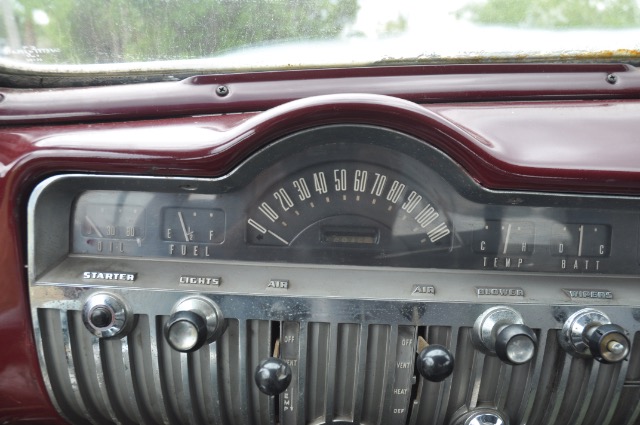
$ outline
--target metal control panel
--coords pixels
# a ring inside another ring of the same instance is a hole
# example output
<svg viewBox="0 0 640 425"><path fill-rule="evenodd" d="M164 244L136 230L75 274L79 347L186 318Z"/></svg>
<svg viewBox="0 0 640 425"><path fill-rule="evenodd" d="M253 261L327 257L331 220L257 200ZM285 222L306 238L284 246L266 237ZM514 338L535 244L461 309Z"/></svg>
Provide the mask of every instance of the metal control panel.
<svg viewBox="0 0 640 425"><path fill-rule="evenodd" d="M477 185L455 162L423 142L389 130L363 126L337 126L311 130L288 137L256 153L228 175L215 179L61 175L46 179L35 189L29 203L29 270L32 313L41 366L53 403L69 421L83 423L96 413L101 422L263 424L462 424L485 416L515 423L571 423L578 417L594 419L595 423L616 423L615 411L601 406L626 400L625 382L634 382L632 362L640 299L637 294L639 217L637 198L489 191ZM584 329L563 342L564 329L577 316ZM578 379L573 370L584 370L588 377ZM604 391L584 389L596 382ZM584 404L575 400L587 393ZM597 309L584 316L584 308Z"/></svg>

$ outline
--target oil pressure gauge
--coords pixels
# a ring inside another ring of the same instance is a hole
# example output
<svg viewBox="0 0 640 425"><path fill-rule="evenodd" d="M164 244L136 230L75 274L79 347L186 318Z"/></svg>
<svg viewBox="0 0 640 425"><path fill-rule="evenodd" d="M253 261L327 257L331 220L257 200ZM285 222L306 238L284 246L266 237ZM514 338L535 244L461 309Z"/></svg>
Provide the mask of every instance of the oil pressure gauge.
<svg viewBox="0 0 640 425"><path fill-rule="evenodd" d="M142 206L131 204L126 205L118 202L110 203L97 203L83 202L90 198L85 197L79 204L74 216L74 232L76 240L76 251L83 253L103 255L116 255L120 256L135 255L139 250L145 237L145 210Z"/></svg>

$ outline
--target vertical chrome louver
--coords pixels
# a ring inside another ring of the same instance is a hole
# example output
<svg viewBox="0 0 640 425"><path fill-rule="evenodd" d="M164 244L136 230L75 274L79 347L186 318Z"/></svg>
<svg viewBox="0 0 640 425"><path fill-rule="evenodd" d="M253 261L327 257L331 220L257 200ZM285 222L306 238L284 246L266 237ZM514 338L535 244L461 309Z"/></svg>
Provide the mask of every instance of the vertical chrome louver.
<svg viewBox="0 0 640 425"><path fill-rule="evenodd" d="M45 379L55 406L70 422L94 424L284 424L454 424L471 409L494 409L504 413L512 424L555 424L614 425L638 423L640 411L640 354L633 349L629 360L613 365L569 356L559 347L556 329L536 329L540 343L536 358L528 364L511 366L473 349L469 327L417 327L396 325L323 322L273 322L265 320L227 319L227 330L219 340L192 353L184 354L171 349L161 334L167 316L136 315L134 329L123 339L101 339L86 331L79 310L39 309L35 310L37 339ZM427 382L414 373L413 355L409 365L404 365L403 341L414 340L420 335L430 342L448 346L455 353L456 365L453 375L440 383ZM253 381L253 372L260 360L270 356L276 334L283 338L290 334L288 347L283 343L282 356L292 364L293 380L285 394L275 398L260 393ZM402 389L406 378L408 392ZM410 374L402 374L408 367Z"/></svg>

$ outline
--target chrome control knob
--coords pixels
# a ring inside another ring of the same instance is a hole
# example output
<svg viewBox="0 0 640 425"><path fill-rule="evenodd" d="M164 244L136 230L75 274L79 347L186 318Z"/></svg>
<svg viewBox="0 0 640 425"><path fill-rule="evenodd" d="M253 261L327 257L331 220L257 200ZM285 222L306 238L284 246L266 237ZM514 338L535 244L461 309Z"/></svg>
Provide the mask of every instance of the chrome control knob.
<svg viewBox="0 0 640 425"><path fill-rule="evenodd" d="M509 425L508 416L498 411L487 408L479 408L466 412L449 423L452 425Z"/></svg>
<svg viewBox="0 0 640 425"><path fill-rule="evenodd" d="M508 423L496 412L478 412L470 415L464 424L467 425L505 425Z"/></svg>
<svg viewBox="0 0 640 425"><path fill-rule="evenodd" d="M84 325L90 332L99 337L104 338L121 337L127 334L131 328L133 323L133 315L124 300L113 294L104 292L100 292L91 295L85 302L82 315Z"/></svg>
<svg viewBox="0 0 640 425"><path fill-rule="evenodd" d="M172 313L164 327L164 334L167 341L171 347L177 351L186 353L195 351L202 347L205 343L211 343L224 333L226 326L223 316L218 306L212 301L204 297L194 296L183 299L173 308Z"/></svg>
<svg viewBox="0 0 640 425"><path fill-rule="evenodd" d="M279 358L273 357L269 357L259 363L254 375L254 379L260 391L270 396L274 396L280 394L286 390L291 382L292 378L292 371L290 367L286 362Z"/></svg>
<svg viewBox="0 0 640 425"><path fill-rule="evenodd" d="M529 327L521 324L513 324L505 327L499 331L496 337L495 348L496 353L499 358L506 363L513 365L523 364L529 362L535 354L537 343L537 337Z"/></svg>
<svg viewBox="0 0 640 425"><path fill-rule="evenodd" d="M617 363L627 358L630 350L630 341L625 330L620 326L612 324L608 316L598 310L588 308L577 311L565 321L562 331L559 335L561 346L570 354L577 357L592 357L596 360L603 363Z"/></svg>
<svg viewBox="0 0 640 425"><path fill-rule="evenodd" d="M427 380L433 382L440 382L450 376L454 369L454 357L448 349L441 345L434 344L423 348L419 353L417 359L417 368L421 376Z"/></svg>
<svg viewBox="0 0 640 425"><path fill-rule="evenodd" d="M537 338L532 329L524 324L522 317L516 310L505 306L495 306L482 313L475 322L472 339L476 348L488 355L495 355L507 364L514 365L525 364L534 358L537 348Z"/></svg>

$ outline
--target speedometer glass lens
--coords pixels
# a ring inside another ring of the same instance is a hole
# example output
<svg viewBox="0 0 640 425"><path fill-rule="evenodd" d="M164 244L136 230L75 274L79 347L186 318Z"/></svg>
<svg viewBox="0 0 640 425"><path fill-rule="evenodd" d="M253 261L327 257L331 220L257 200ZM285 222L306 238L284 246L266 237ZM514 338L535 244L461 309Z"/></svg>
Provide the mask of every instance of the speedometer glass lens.
<svg viewBox="0 0 640 425"><path fill-rule="evenodd" d="M604 273L614 269L623 273L636 271L638 260L623 247L635 243L634 236L623 230L637 227L637 218L631 208L614 208L613 204L594 199L578 206L569 198L551 195L488 192L468 178L464 170L439 151L421 142L391 131L366 127L347 126L312 130L292 136L260 151L227 177L213 180L193 179L187 190L161 189L155 186L140 191L86 190L77 198L73 214L72 250L75 255L134 257L170 257L194 261L223 260L394 267L531 271L562 271L570 273Z"/></svg>
<svg viewBox="0 0 640 425"><path fill-rule="evenodd" d="M364 162L333 162L309 168L286 178L270 188L249 211L247 239L248 243L258 245L315 247L330 250L356 248L381 255L426 250L449 250L451 237L450 225L437 204L430 199L424 187L408 176L378 165Z"/></svg>

